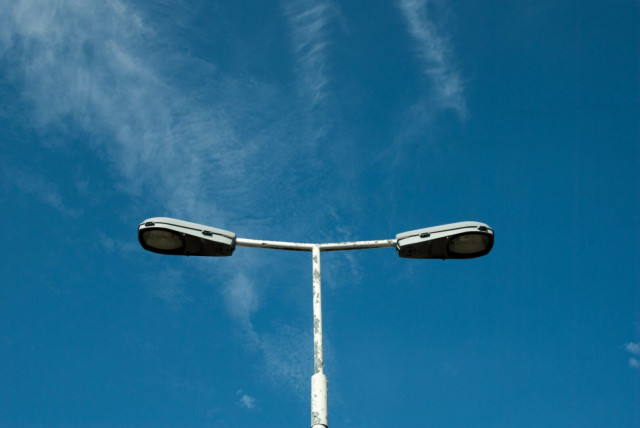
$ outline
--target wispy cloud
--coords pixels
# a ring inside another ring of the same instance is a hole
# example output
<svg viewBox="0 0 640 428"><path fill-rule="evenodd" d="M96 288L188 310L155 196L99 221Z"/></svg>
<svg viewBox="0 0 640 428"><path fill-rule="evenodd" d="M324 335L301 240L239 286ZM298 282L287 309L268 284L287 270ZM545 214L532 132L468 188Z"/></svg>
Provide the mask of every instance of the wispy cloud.
<svg viewBox="0 0 640 428"><path fill-rule="evenodd" d="M240 396L238 403L240 406L250 410L254 409L256 406L256 399L253 397L245 393L241 390L237 390L237 395Z"/></svg>
<svg viewBox="0 0 640 428"><path fill-rule="evenodd" d="M640 343L628 342L624 347L626 351L635 356L640 356ZM634 357L630 357L628 361L629 367L635 369L640 369L640 361Z"/></svg>
<svg viewBox="0 0 640 428"><path fill-rule="evenodd" d="M115 252L129 254L139 251L139 244L130 240L125 240L116 238L112 238L103 232L98 232L97 235L100 246L105 250L111 253Z"/></svg>
<svg viewBox="0 0 640 428"><path fill-rule="evenodd" d="M170 305L172 309L176 310L181 308L183 304L188 303L193 301L193 298L187 294L184 288L181 284L185 283L182 271L167 268L164 271L155 273L150 277L150 290L153 295L159 299Z"/></svg>
<svg viewBox="0 0 640 428"><path fill-rule="evenodd" d="M398 0L398 5L407 24L408 31L416 42L418 55L423 67L423 71L433 87L434 93L430 100L436 103L436 107L442 109L454 109L463 120L467 113L463 81L455 67L453 57L453 50L446 36L440 30L431 16L433 8L433 2L429 0Z"/></svg>
<svg viewBox="0 0 640 428"><path fill-rule="evenodd" d="M640 355L640 343L635 343L631 342L626 344L625 345L625 350L626 350L630 353L636 355Z"/></svg>
<svg viewBox="0 0 640 428"><path fill-rule="evenodd" d="M143 189L160 194L169 212L202 217L202 213L208 213L207 217L220 221L225 215L216 205L202 196L215 188L219 199L237 197L254 175L245 169L246 161L254 153L250 144L241 144L233 125L235 110L227 107L228 100L206 105L193 100L190 94L169 77L171 65L166 63L156 41L155 31L147 26L142 15L125 3L115 0L98 5L81 2L53 2L41 3L22 0L3 7L5 12L0 20L2 31L0 50L12 67L14 80L22 83L24 97L34 106L32 119L39 127L58 128L66 120L89 135L89 144L108 155L122 190L133 195L142 194ZM243 97L241 86L233 86L235 100ZM227 83L213 80L220 90L229 90ZM259 99L259 88L252 88Z"/></svg>
<svg viewBox="0 0 640 428"><path fill-rule="evenodd" d="M261 341L259 336L253 326L251 319L252 315L259 307L259 298L254 281L249 280L247 276L243 273L239 273L230 281L229 281L223 292L228 311L239 325L248 345L259 348Z"/></svg>
<svg viewBox="0 0 640 428"><path fill-rule="evenodd" d="M244 342L249 348L262 354L266 368L265 372L275 384L285 384L299 396L304 397L310 370L312 366L312 336L309 331L287 325L280 325L262 333L257 332L252 322L252 316L257 311L259 304L259 298L256 288L256 282L248 279L245 275L239 274L225 287L224 294L227 308L239 327Z"/></svg>
<svg viewBox="0 0 640 428"><path fill-rule="evenodd" d="M23 168L17 168L6 164L0 163L0 173L7 182L13 183L20 191L31 195L41 202L53 208L57 211L65 216L76 218L82 214L82 209L69 207L64 201L62 196L57 186L45 177L37 173L29 171Z"/></svg>
<svg viewBox="0 0 640 428"><path fill-rule="evenodd" d="M285 13L291 29L291 42L296 55L296 69L298 77L298 91L303 97L307 98L310 106L315 107L320 106L327 96L327 87L329 83L328 68L329 26L331 19L331 5L325 0L296 0L285 4Z"/></svg>
<svg viewBox="0 0 640 428"><path fill-rule="evenodd" d="M264 356L266 368L265 373L274 384L284 385L303 401L308 393L309 379L313 369L313 342L311 330L304 329L287 325L280 325L262 336L261 349Z"/></svg>

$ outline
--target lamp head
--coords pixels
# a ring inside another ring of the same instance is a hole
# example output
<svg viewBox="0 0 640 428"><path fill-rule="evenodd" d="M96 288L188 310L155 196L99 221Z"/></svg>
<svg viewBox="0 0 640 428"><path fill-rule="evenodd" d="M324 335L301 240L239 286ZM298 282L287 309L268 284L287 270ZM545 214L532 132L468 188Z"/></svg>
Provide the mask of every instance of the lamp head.
<svg viewBox="0 0 640 428"><path fill-rule="evenodd" d="M222 256L231 256L236 246L236 238L235 233L224 230L185 221L163 217L149 218L141 223L138 230L138 239L143 248L149 251L161 254L172 255L211 256L217 257Z"/></svg>
<svg viewBox="0 0 640 428"><path fill-rule="evenodd" d="M466 259L484 256L491 251L494 241L494 231L485 224L477 222L460 222L445 225L415 230L396 235L396 249L399 256L405 258L432 259Z"/></svg>

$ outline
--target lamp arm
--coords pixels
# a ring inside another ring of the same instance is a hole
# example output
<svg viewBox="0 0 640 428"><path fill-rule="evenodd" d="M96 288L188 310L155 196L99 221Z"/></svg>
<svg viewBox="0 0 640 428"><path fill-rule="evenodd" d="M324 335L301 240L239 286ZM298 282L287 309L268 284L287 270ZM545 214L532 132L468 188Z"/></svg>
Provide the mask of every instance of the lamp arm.
<svg viewBox="0 0 640 428"><path fill-rule="evenodd" d="M236 238L236 245L243 247L261 248L294 251L304 251L311 252L314 247L318 247L320 251L338 251L396 247L396 239L362 241L358 241L335 243L326 243L322 244L289 242L279 241L259 240L243 238Z"/></svg>

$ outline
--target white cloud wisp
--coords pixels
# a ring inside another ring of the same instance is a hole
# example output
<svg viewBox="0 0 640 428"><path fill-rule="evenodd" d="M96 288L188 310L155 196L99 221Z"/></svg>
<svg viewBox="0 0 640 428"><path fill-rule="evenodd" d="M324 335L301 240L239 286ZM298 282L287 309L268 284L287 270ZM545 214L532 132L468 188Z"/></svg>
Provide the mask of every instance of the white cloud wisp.
<svg viewBox="0 0 640 428"><path fill-rule="evenodd" d="M630 343L625 344L625 350L631 354L635 356L640 356L640 343L628 342ZM635 369L640 369L640 359L633 357L629 357L628 364L630 368Z"/></svg>
<svg viewBox="0 0 640 428"><path fill-rule="evenodd" d="M452 49L446 38L438 29L434 21L430 17L429 8L431 1L427 0L398 0L398 5L406 22L409 32L417 44L418 56L422 64L424 73L433 86L435 94L433 100L439 109L453 109L464 121L467 112L463 81L453 65L453 58Z"/></svg>
<svg viewBox="0 0 640 428"><path fill-rule="evenodd" d="M330 21L330 6L326 1L308 0L297 0L286 4L285 11L291 30L291 41L296 57L296 69L299 81L298 90L301 95L309 100L309 105L313 108L321 105L326 98L329 79L327 72L328 28Z"/></svg>
<svg viewBox="0 0 640 428"><path fill-rule="evenodd" d="M40 174L0 163L0 173L7 181L12 183L21 191L34 196L39 201L53 208L66 217L76 218L82 214L82 209L69 207L64 201L63 198L56 185Z"/></svg>

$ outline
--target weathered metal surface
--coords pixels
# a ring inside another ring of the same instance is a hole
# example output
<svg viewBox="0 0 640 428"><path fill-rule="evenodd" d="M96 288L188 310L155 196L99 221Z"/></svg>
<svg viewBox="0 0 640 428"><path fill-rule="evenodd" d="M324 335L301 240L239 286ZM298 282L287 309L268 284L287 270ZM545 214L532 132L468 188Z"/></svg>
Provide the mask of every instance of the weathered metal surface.
<svg viewBox="0 0 640 428"><path fill-rule="evenodd" d="M319 244L321 251L331 251L352 250L365 249L386 248L393 247L397 244L395 239L388 239L386 240L358 241L350 242L335 243L331 243Z"/></svg>
<svg viewBox="0 0 640 428"><path fill-rule="evenodd" d="M258 240L242 238L236 238L236 245L246 247L260 248L297 251L311 251L314 245L317 244L286 242L278 241Z"/></svg>
<svg viewBox="0 0 640 428"><path fill-rule="evenodd" d="M334 251L349 250L368 249L396 247L396 239L377 240L369 241L359 241L335 243L324 243L320 244L312 243L301 243L277 241L258 240L243 238L236 238L236 246L295 251L312 251L313 247L318 247L322 251Z"/></svg>
<svg viewBox="0 0 640 428"><path fill-rule="evenodd" d="M328 384L326 376L321 373L315 373L311 379L312 383L311 394L311 427L322 428L328 427Z"/></svg>
<svg viewBox="0 0 640 428"><path fill-rule="evenodd" d="M322 373L324 368L323 359L322 317L321 275L320 252L319 246L314 246L312 250L313 288L313 314L314 336L314 363L315 373Z"/></svg>
<svg viewBox="0 0 640 428"><path fill-rule="evenodd" d="M314 347L314 375L312 376L311 419L311 427L328 427L327 395L327 379L323 372L324 368L323 355L322 308L320 247L317 245L312 246L312 266L313 288L313 313Z"/></svg>
<svg viewBox="0 0 640 428"><path fill-rule="evenodd" d="M328 400L327 379L324 374L322 316L321 275L320 252L325 251L333 251L384 248L396 247L396 239L317 244L259 240L236 238L236 246L295 251L312 251L313 304L314 363L314 373L312 377L311 400L311 428L328 428Z"/></svg>

